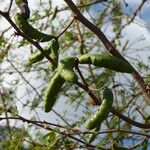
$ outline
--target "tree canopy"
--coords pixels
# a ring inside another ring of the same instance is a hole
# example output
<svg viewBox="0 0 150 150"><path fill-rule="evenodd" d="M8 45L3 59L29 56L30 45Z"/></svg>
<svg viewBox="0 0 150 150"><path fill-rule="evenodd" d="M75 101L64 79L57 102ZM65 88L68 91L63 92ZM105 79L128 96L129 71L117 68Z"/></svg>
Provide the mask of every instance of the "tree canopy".
<svg viewBox="0 0 150 150"><path fill-rule="evenodd" d="M148 150L150 147L150 113L149 108L150 101L149 68L150 56L148 39L149 35L148 30L148 22L142 20L142 18L149 18L142 12L146 12L149 2L145 0L138 1L120 0L78 0L74 1L70 0L39 0L35 1L19 0L12 0L8 1L0 0L0 81L0 149L4 149L8 150L15 149L47 150L68 149L98 149L106 150L129 149L139 149Z"/></svg>

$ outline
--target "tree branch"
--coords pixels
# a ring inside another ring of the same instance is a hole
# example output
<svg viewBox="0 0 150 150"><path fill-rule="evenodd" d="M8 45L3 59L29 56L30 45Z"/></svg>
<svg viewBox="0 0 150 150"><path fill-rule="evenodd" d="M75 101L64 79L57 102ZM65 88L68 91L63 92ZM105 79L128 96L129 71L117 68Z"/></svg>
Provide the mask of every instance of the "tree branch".
<svg viewBox="0 0 150 150"><path fill-rule="evenodd" d="M118 117L123 120L129 123L130 124L140 128L146 129L150 129L150 124L144 124L133 120L128 117L125 116L118 111L113 108L112 107L112 111L111 112ZM76 82L77 86L78 86L82 88L83 90L87 92L90 97L95 101L93 102L97 102L95 103L99 105L101 104L99 100L97 98L92 92L93 91L87 90L87 87L83 85L83 84L78 82L77 84Z"/></svg>
<svg viewBox="0 0 150 150"><path fill-rule="evenodd" d="M105 46L107 51L114 56L124 60L127 61L113 46L111 43L99 28L97 27L84 17L76 6L72 1L73 0L64 0L66 3L70 8L78 20L88 28L95 34L96 34L101 41L104 45ZM133 72L132 75L133 77L139 85L145 95L146 98L148 103L150 103L150 89L147 89L147 85L144 81L140 74L133 68Z"/></svg>
<svg viewBox="0 0 150 150"><path fill-rule="evenodd" d="M35 41L27 35L20 31L20 30L12 20L9 15L10 14L0 11L0 15L2 15L11 25L17 32L17 33L23 37L28 41L33 44L36 48L40 50L40 51L49 61L50 62L55 65L55 63L53 59L47 54L39 44L37 41Z"/></svg>
<svg viewBox="0 0 150 150"><path fill-rule="evenodd" d="M51 123L46 122L44 121L45 122L30 120L25 118L21 116L17 115L16 117L6 117L8 118L4 117L0 117L0 120L11 119L15 120L19 120L23 122L27 122L26 123L35 125L44 129L46 129L52 131L53 131L53 128L50 126L53 126L61 128L66 128L66 127L59 125ZM81 143L87 146L88 147L96 148L94 147L96 146L87 143L81 140L76 137L73 136L69 133L67 133L64 131L65 132L61 131L57 133L67 136L65 137L70 137L70 138L75 140L76 141ZM11 111L8 110L8 112L12 113L11 112ZM55 128L54 131L55 132L56 132Z"/></svg>

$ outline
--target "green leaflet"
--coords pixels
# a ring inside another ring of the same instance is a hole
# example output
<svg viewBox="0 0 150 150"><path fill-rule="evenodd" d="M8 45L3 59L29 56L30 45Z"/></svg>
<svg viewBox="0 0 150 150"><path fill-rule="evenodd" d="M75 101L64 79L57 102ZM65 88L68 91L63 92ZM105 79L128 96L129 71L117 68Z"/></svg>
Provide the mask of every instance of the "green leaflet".
<svg viewBox="0 0 150 150"><path fill-rule="evenodd" d="M30 15L30 11L28 5L28 1L26 0L15 0L16 3L19 8L20 8L22 17L26 20L29 19Z"/></svg>
<svg viewBox="0 0 150 150"><path fill-rule="evenodd" d="M51 21L55 19L58 12L58 8L57 5L54 9L53 16L52 14Z"/></svg>
<svg viewBox="0 0 150 150"><path fill-rule="evenodd" d="M9 48L8 47L4 49L0 49L0 63L3 61L9 50Z"/></svg>
<svg viewBox="0 0 150 150"><path fill-rule="evenodd" d="M112 14L110 15L112 15L112 19L113 31L117 33L119 33L121 28L122 18L122 11L121 13L122 9L121 2L117 1L118 0L113 0L112 4L114 5L112 6L114 10L113 12L112 10Z"/></svg>
<svg viewBox="0 0 150 150"><path fill-rule="evenodd" d="M103 96L103 100L101 105L100 105L99 109L95 114L89 121L87 124L86 128L91 130L97 128L97 127L102 125L100 124L108 117L110 110L111 112L113 101L113 95L112 91L108 88L107 87L104 89Z"/></svg>
<svg viewBox="0 0 150 150"><path fill-rule="evenodd" d="M56 73L50 81L50 82L45 92L44 97L44 111L47 112L51 111L51 110L55 103L58 95L60 91L61 88L65 82L65 80L61 77L59 73Z"/></svg>
<svg viewBox="0 0 150 150"><path fill-rule="evenodd" d="M59 72L62 77L63 78L67 81L72 83L76 83L78 81L78 77L75 73L73 69L75 67L76 63L76 58L72 57L66 57L59 62L57 71Z"/></svg>
<svg viewBox="0 0 150 150"><path fill-rule="evenodd" d="M17 25L22 31L30 37L36 40L39 40L41 42L46 42L52 40L54 37L55 39L55 36L46 34L38 31L38 30L32 27L28 22L28 21L23 18L21 14L17 13L14 18Z"/></svg>
<svg viewBox="0 0 150 150"><path fill-rule="evenodd" d="M99 67L103 67L108 69L118 71L116 72L128 73L132 73L133 71L133 70L132 66L128 62L118 58L110 55L106 53L101 53L103 54L87 54L83 55L79 58L79 62L82 64L92 64Z"/></svg>

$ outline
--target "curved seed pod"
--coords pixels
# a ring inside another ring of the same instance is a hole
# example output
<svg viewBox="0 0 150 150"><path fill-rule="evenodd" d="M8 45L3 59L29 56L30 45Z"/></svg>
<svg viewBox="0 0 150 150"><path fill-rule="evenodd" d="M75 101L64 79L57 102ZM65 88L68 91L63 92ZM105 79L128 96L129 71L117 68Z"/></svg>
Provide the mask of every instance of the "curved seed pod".
<svg viewBox="0 0 150 150"><path fill-rule="evenodd" d="M36 52L38 53L34 53L29 56L29 63L27 64L31 65L39 61L43 60L44 56L44 54L43 56L41 52Z"/></svg>
<svg viewBox="0 0 150 150"><path fill-rule="evenodd" d="M23 18L21 14L17 13L14 18L17 25L22 31L30 37L36 40L39 40L41 42L46 42L52 40L54 37L55 39L55 36L46 34L38 31L38 30L32 27L28 22L28 21Z"/></svg>
<svg viewBox="0 0 150 150"><path fill-rule="evenodd" d="M54 52L54 50L50 55L50 57L54 60L56 65L52 64L51 64L50 68L51 67L50 69L53 71L57 68L58 64L58 59L59 57L58 52Z"/></svg>
<svg viewBox="0 0 150 150"><path fill-rule="evenodd" d="M56 73L50 81L50 82L45 92L44 99L44 111L47 112L51 111L51 110L55 103L58 95L60 91L61 88L65 82L65 80L61 77L59 73Z"/></svg>
<svg viewBox="0 0 150 150"><path fill-rule="evenodd" d="M115 143L114 143L112 147L112 150L129 150L129 149L125 147L119 146Z"/></svg>
<svg viewBox="0 0 150 150"><path fill-rule="evenodd" d="M19 8L20 8L22 17L26 20L29 19L30 15L30 11L28 5L28 1L26 0L15 0L16 3Z"/></svg>
<svg viewBox="0 0 150 150"><path fill-rule="evenodd" d="M96 133L95 134L91 134L91 135L88 141L89 144L94 141L96 137L98 134ZM99 124L94 130L95 132L98 132L99 131L101 126Z"/></svg>
<svg viewBox="0 0 150 150"><path fill-rule="evenodd" d="M40 52L38 52L31 54L29 57L29 63L27 64L31 65L35 63L44 59L44 55ZM47 54L48 56L51 52L51 47L52 43L50 43L50 46L49 44L45 51Z"/></svg>
<svg viewBox="0 0 150 150"><path fill-rule="evenodd" d="M51 64L51 69L54 70L56 69L58 65L59 53L58 54L59 48L59 44L58 39L53 39L55 40L52 40L51 48L51 52L50 57L55 61L56 65Z"/></svg>
<svg viewBox="0 0 150 150"><path fill-rule="evenodd" d="M53 39L51 45L51 52L54 51L54 52L57 51L58 53L59 48L59 44L58 39Z"/></svg>
<svg viewBox="0 0 150 150"><path fill-rule="evenodd" d="M133 71L133 70L132 66L128 62L118 58L105 53L101 53L103 54L86 54L81 56L79 60L80 63L83 64L92 64L99 67L103 67L108 69L113 70L124 73L132 73Z"/></svg>
<svg viewBox="0 0 150 150"><path fill-rule="evenodd" d="M92 59L91 61L92 55L94 57L95 56L96 58L96 55L92 54L94 55L87 54L82 55L79 59L79 63L82 64L92 64Z"/></svg>
<svg viewBox="0 0 150 150"><path fill-rule="evenodd" d="M84 44L82 43L81 42L77 49L79 54L82 55L84 54Z"/></svg>
<svg viewBox="0 0 150 150"><path fill-rule="evenodd" d="M110 110L111 112L113 100L113 95L112 91L108 88L106 87L104 90L103 95L103 99L102 103L99 108L99 109L95 114L89 121L86 128L89 129L94 129L101 125L101 123L108 117Z"/></svg>
<svg viewBox="0 0 150 150"><path fill-rule="evenodd" d="M76 58L72 57L64 57L66 58L62 59L58 65L58 69L57 69L61 76L67 81L72 83L76 83L78 81L78 77L75 73L73 69L75 67L76 63Z"/></svg>

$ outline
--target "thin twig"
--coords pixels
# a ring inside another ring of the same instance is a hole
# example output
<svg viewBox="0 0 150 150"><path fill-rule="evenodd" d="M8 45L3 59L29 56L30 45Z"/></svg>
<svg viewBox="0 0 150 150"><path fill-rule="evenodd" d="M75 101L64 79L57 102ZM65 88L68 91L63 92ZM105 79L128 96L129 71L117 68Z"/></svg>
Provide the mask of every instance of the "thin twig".
<svg viewBox="0 0 150 150"><path fill-rule="evenodd" d="M9 122L8 115L7 111L5 111L6 122L9 135L10 140L12 137L11 130ZM7 109L5 102L5 100L3 98L1 91L0 92L0 99L3 105L4 109Z"/></svg>
<svg viewBox="0 0 150 150"><path fill-rule="evenodd" d="M30 83L22 74L15 66L7 57L7 60L11 65L18 73L27 84L30 85L30 86L36 93L39 97L39 98L43 100L41 95L37 92L36 88L31 84Z"/></svg>
<svg viewBox="0 0 150 150"><path fill-rule="evenodd" d="M146 118L138 108L136 106L136 109L144 119Z"/></svg>
<svg viewBox="0 0 150 150"><path fill-rule="evenodd" d="M75 68L77 71L83 83L87 89L89 89L88 86L88 85L85 80L82 74L82 73L79 68L78 64L76 64Z"/></svg>
<svg viewBox="0 0 150 150"><path fill-rule="evenodd" d="M52 126L53 126L66 129L72 132L69 133L64 131L65 132L61 132L61 134L65 134L70 137L71 136L72 139L72 136L71 135L75 135L88 134L95 134L93 133L101 134L112 133L116 132L120 132L134 134L139 135L150 138L150 135L148 134L143 133L135 131L120 129L112 129L104 131L97 132L91 131L81 131L77 129L65 127L65 126L60 125L52 123L39 121L31 120L25 118L18 115L15 117L0 117L0 120L10 119L11 120L21 120L23 122L27 122L29 125L30 123L41 127L46 129L54 131L53 130ZM80 142L85 144L86 143L82 141L82 142L80 141Z"/></svg>
<svg viewBox="0 0 150 150"><path fill-rule="evenodd" d="M82 83L78 82L75 84L78 86L88 93L88 94L93 100L95 105L100 105L100 102L98 98L92 93L90 89L83 85Z"/></svg>
<svg viewBox="0 0 150 150"><path fill-rule="evenodd" d="M146 136L143 140L131 147L128 149L132 149L131 150L135 149L140 146L147 140L148 140Z"/></svg>
<svg viewBox="0 0 150 150"><path fill-rule="evenodd" d="M30 123L40 127L48 130L53 131L53 128L50 126L43 123L45 122L40 123L42 122L30 120L25 118L18 115L16 116L18 117L8 117L8 119L21 120L23 122L27 122L29 125ZM87 146L88 147L93 147L93 148L96 146L87 143L73 136L68 133L62 132L57 132L60 134L65 135L65 137L69 137L75 140L76 141L77 141ZM1 120L7 119L4 117L0 117L0 121ZM54 124L56 125L54 126L60 126L58 125ZM54 130L55 132L57 131L55 130Z"/></svg>
<svg viewBox="0 0 150 150"><path fill-rule="evenodd" d="M76 19L75 16L68 25L56 38L58 38L66 32L67 30L72 24Z"/></svg>
<svg viewBox="0 0 150 150"><path fill-rule="evenodd" d="M13 1L14 0L10 0L9 8L8 9L7 13L9 13L11 9Z"/></svg>
<svg viewBox="0 0 150 150"><path fill-rule="evenodd" d="M123 28L127 25L128 25L133 22L135 18L137 15L137 14L142 8L146 1L147 0L142 0L142 2L141 3L133 14L129 21L129 22L126 23L122 28Z"/></svg>

